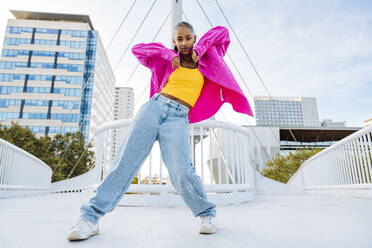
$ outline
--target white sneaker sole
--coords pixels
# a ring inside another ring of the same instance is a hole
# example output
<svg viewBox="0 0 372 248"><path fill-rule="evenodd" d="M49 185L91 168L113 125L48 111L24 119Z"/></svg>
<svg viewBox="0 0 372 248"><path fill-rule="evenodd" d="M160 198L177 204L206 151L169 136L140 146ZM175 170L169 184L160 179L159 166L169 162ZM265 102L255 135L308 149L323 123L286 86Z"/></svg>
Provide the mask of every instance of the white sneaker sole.
<svg viewBox="0 0 372 248"><path fill-rule="evenodd" d="M212 228L214 227L201 226L203 227L200 227L200 229L199 233L202 234L212 234L216 232L217 228L216 227Z"/></svg>
<svg viewBox="0 0 372 248"><path fill-rule="evenodd" d="M69 234L67 238L68 240L72 241L79 240L83 240L87 239L92 236L99 234L99 231L97 231L99 230L95 231L90 235L86 236L88 237L83 237L78 233L77 232L73 232L69 233Z"/></svg>

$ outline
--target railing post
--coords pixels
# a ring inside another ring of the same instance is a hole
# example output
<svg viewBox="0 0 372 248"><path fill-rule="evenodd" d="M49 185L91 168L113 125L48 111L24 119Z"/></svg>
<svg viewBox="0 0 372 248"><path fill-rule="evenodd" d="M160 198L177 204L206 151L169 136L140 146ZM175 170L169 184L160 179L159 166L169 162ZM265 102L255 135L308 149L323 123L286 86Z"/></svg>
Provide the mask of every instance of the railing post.
<svg viewBox="0 0 372 248"><path fill-rule="evenodd" d="M168 190L167 191L164 185L159 185L161 186L160 195L160 207L167 208L169 207Z"/></svg>
<svg viewBox="0 0 372 248"><path fill-rule="evenodd" d="M304 178L303 168L301 171L301 176L302 188L305 192L305 186L306 188L305 181L305 176Z"/></svg>
<svg viewBox="0 0 372 248"><path fill-rule="evenodd" d="M210 152L209 156L210 176L210 183L206 188L208 193L215 193L212 198L221 198L236 199L241 202L246 200L247 193L240 194L240 187L244 184L254 186L256 173L250 166L248 161L249 157L245 152L249 146L248 142L249 132L244 128L233 124L207 120L206 122L189 126L190 130L191 145L190 150L195 164L195 157L200 158L195 153L200 152L201 168L202 171L196 171L199 175L206 172L204 163L206 158L204 153L208 145L204 143L204 130L208 130ZM96 135L96 161L94 169L82 175L59 182L53 185L54 192L69 191L75 191L87 189L87 186L93 186L93 181L102 182L105 163L112 160L113 147L111 143L116 141L113 135L113 129L118 136L118 128L130 126L130 120L121 120L108 123L98 128ZM160 170L160 184L151 185L151 180L155 176L151 173L157 170L157 164L152 163L152 151L150 152L149 185L141 185L141 170L138 171L139 181L139 185L132 185L130 192L139 193L138 197L141 199L147 195L152 199L155 195L150 195L155 192L156 196L156 205L163 207L168 207L173 204L173 196L170 197L169 185L162 185L163 174L162 167ZM200 138L201 149L194 150L194 136ZM212 160L213 144L215 144L217 161ZM138 195L135 194L123 199L126 204ZM208 183L208 177L205 173L202 177L204 183ZM121 147L116 143L114 152L118 153ZM226 172L226 181L224 186L223 182L223 176ZM243 191L248 191L252 188L245 187ZM134 199L134 204L138 204L138 199ZM199 136L194 130L200 131ZM239 156L234 159L232 155ZM159 164L162 165L160 156ZM174 203L177 204L178 200Z"/></svg>
<svg viewBox="0 0 372 248"><path fill-rule="evenodd" d="M99 132L97 136L96 151L96 164L95 166L97 167L96 170L97 175L96 179L96 183L100 183L100 182L102 178L102 163L103 149L103 139L102 135L103 131Z"/></svg>

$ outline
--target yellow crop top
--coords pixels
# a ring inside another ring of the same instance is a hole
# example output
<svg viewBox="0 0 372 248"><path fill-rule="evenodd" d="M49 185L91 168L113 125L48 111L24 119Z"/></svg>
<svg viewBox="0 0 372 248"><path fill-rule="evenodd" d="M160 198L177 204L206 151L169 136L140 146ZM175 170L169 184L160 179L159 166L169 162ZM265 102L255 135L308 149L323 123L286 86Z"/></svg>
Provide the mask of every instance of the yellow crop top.
<svg viewBox="0 0 372 248"><path fill-rule="evenodd" d="M188 68L179 66L175 71L173 71L165 85L162 89L161 92L167 93L184 101L194 107L195 104L201 92L204 82L204 77L197 68L193 69Z"/></svg>

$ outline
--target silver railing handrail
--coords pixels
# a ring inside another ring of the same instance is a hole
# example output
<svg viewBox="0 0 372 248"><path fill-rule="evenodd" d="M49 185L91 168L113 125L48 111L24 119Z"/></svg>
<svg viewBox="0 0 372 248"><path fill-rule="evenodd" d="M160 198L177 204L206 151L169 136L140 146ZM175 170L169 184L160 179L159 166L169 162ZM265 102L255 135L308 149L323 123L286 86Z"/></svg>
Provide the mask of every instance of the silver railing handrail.
<svg viewBox="0 0 372 248"><path fill-rule="evenodd" d="M96 146L97 144L96 161L96 166L102 164L106 164L103 161L103 157L102 153L104 149L101 144L107 140L107 136L103 137L104 132L116 129L122 127L128 127L133 119L125 119L123 120L119 120L108 123L103 125L97 129L96 134L97 139ZM239 134L248 139L249 132L244 128L235 124L227 123L219 121L211 120L207 120L190 125L191 130L190 135L199 136L200 138L200 134L193 134L193 130L197 129L201 129L206 130L210 128L218 128L231 131ZM246 161L240 161L241 163L244 162L248 165L250 160L246 156ZM219 145L218 147L218 153L222 153ZM106 171L103 167L101 171ZM241 151L242 155L246 152ZM248 146L247 142L245 146ZM215 143L218 144L218 142ZM238 155L238 153L235 154Z"/></svg>
<svg viewBox="0 0 372 248"><path fill-rule="evenodd" d="M52 169L42 161L31 154L8 142L0 138L0 197L4 197L26 195L32 191L39 191L50 191L51 185Z"/></svg>
<svg viewBox="0 0 372 248"><path fill-rule="evenodd" d="M332 189L358 189L362 188L369 189L372 187L372 153L371 155L372 145L371 139L372 131L372 126L368 126L348 136L305 161L288 182L288 184L310 190L313 189L321 189L325 188ZM319 167L322 162L323 167Z"/></svg>

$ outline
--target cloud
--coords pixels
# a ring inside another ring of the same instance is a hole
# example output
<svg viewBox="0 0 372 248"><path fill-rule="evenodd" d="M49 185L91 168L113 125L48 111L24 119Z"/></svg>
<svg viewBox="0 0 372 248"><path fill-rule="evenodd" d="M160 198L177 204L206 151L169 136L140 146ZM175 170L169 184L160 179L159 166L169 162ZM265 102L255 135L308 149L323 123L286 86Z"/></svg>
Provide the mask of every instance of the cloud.
<svg viewBox="0 0 372 248"><path fill-rule="evenodd" d="M357 99L364 96L366 88L372 84L372 45L372 27L371 4L358 2L353 5L346 1L240 1L228 2L220 1L222 6L226 7L225 11L254 64L272 95L287 96L313 96L317 98L319 111L321 118L331 118L345 120L352 125L360 125L365 112L371 110L370 105L362 101L353 106L356 102L349 99ZM268 95L240 48L232 32L230 32L232 41L229 50L249 85L251 91L256 95ZM343 114L343 109L350 109L352 107L354 112L351 120L349 115ZM215 19L224 24L222 20L215 12ZM331 114L324 117L322 113ZM213 8L212 4L208 7Z"/></svg>
<svg viewBox="0 0 372 248"><path fill-rule="evenodd" d="M317 98L320 117L341 120L347 120L350 125L360 125L367 112L372 114L368 92L371 92L372 78L371 70L372 66L372 5L371 1L338 1L332 0L300 1L291 0L275 1L240 1L218 0L221 5L271 94L281 96L313 96ZM131 5L131 1L108 1L104 4L100 1L50 1L47 6L41 1L30 0L20 1L1 1L1 12L3 17L0 21L2 32L4 34L8 9L18 9L35 11L89 14L95 27L99 32L105 45L109 42L124 15ZM107 52L111 65L115 66L125 48L136 31L152 2L143 0L138 2L111 47ZM267 93L245 56L231 30L230 29L231 43L228 51L254 95L263 95ZM158 1L133 43L150 42L170 8L169 1ZM209 25L195 1L183 1L183 9L196 31L198 38L209 29ZM126 83L131 72L137 62L129 50L115 73L118 86ZM141 66L128 85L134 87L136 98L150 82L150 72ZM214 1L200 1L213 25L228 26ZM156 41L170 45L170 25L168 20ZM225 59L241 84L241 87L248 97L248 92L228 58ZM144 104L148 97L147 92L138 105ZM236 117L227 106L227 114ZM352 109L352 116L345 113Z"/></svg>

